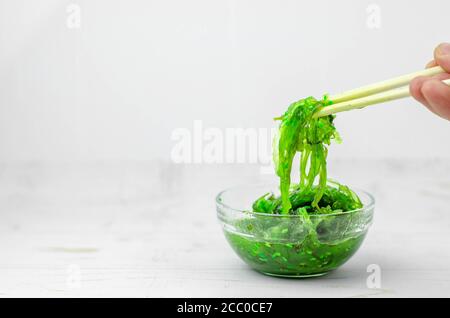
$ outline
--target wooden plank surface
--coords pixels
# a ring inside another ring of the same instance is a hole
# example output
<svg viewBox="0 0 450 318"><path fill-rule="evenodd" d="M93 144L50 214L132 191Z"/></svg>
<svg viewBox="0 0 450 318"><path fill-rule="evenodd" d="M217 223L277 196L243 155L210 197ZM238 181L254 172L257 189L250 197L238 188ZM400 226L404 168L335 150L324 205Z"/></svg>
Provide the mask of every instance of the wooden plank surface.
<svg viewBox="0 0 450 318"><path fill-rule="evenodd" d="M175 165L164 162L68 163L17 163L0 165L0 297L28 296L49 297L132 297L291 297L330 296L353 297L450 296L450 161L355 161L347 160L331 162L332 177L346 183L372 192L376 198L375 221L363 246L353 258L340 269L322 278L303 280L291 280L266 277L251 270L237 258L225 241L215 215L214 197L217 192L232 185L274 179L273 175L261 175L258 167L241 165ZM367 267L372 263L381 267L381 289L367 288Z"/></svg>

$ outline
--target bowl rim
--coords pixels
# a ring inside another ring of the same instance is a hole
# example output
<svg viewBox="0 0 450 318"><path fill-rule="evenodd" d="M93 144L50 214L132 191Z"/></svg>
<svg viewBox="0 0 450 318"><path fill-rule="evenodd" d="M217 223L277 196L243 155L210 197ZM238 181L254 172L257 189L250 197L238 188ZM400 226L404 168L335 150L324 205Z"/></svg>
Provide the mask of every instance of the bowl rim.
<svg viewBox="0 0 450 318"><path fill-rule="evenodd" d="M271 184L269 183L257 183L253 184L242 184L227 188L221 191L216 195L215 200L217 206L243 214L247 216L267 217L282 218L303 218L303 215L277 214L270 214L266 213L249 211L241 210L234 208L220 201L220 197L226 192L234 189L239 187L250 186L266 186ZM361 208L343 212L339 212L327 214L312 214L308 217L334 217L357 213L369 210L373 210L375 203L375 199L373 195L366 191L359 188L351 188L352 191L361 193L367 196L370 202Z"/></svg>

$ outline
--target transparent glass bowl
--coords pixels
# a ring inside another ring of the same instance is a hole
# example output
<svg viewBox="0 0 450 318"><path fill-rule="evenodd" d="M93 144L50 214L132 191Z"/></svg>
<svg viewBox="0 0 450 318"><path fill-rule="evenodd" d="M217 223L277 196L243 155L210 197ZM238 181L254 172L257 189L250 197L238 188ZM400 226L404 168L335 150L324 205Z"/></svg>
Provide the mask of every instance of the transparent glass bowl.
<svg viewBox="0 0 450 318"><path fill-rule="evenodd" d="M323 275L337 268L346 262L360 247L372 222L374 210L374 199L369 193L358 190L354 190L361 200L364 206L360 209L336 214L303 216L299 215L293 216L275 215L251 212L251 205L255 199L271 191L277 194L277 186L259 185L257 186L240 186L223 191L217 195L216 202L217 214L227 240L238 256L252 268L262 273L274 276L293 277L310 277Z"/></svg>

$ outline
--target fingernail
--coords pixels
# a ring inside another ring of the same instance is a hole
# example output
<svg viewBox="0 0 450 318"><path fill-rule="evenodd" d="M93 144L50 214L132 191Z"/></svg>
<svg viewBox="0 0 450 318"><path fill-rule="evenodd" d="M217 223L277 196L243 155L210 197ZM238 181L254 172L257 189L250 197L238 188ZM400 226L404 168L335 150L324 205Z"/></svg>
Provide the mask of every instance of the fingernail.
<svg viewBox="0 0 450 318"><path fill-rule="evenodd" d="M450 43L445 43L441 44L438 48L438 54L441 55L450 55Z"/></svg>

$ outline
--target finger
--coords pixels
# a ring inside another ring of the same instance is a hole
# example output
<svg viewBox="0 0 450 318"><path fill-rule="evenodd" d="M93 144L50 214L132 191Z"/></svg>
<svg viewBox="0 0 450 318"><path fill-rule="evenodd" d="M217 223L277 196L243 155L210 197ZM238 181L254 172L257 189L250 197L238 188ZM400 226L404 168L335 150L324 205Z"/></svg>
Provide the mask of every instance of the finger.
<svg viewBox="0 0 450 318"><path fill-rule="evenodd" d="M442 81L448 79L450 79L450 74L448 73L442 73L440 74L435 75L431 78L436 79Z"/></svg>
<svg viewBox="0 0 450 318"><path fill-rule="evenodd" d="M421 89L422 94L431 108L440 116L450 121L450 88L439 80L437 79L431 79L424 82Z"/></svg>
<svg viewBox="0 0 450 318"><path fill-rule="evenodd" d="M443 68L449 73L450 73L450 43L442 43L435 49L434 54L435 60L437 63L439 65Z"/></svg>
<svg viewBox="0 0 450 318"><path fill-rule="evenodd" d="M422 91L422 87L425 82L430 80L431 78L436 79L440 81L450 78L450 74L446 73L442 73L444 74L439 74L432 77L418 77L411 82L410 87L410 92L413 97L425 106L431 111L436 114L439 115L432 107L423 95Z"/></svg>
<svg viewBox="0 0 450 318"><path fill-rule="evenodd" d="M410 92L413 97L421 103L431 110L430 106L425 98L422 93L422 87L424 83L430 79L429 77L421 76L412 80L410 84Z"/></svg>
<svg viewBox="0 0 450 318"><path fill-rule="evenodd" d="M412 80L410 84L410 92L413 97L420 102L426 105L427 107L427 102L421 91L423 83L433 78L441 81L446 79L450 79L450 74L448 73L443 73L435 75L432 77L426 77L424 76L418 77Z"/></svg>
<svg viewBox="0 0 450 318"><path fill-rule="evenodd" d="M437 66L437 62L434 60L430 61L428 64L427 62L426 68L429 68Z"/></svg>

